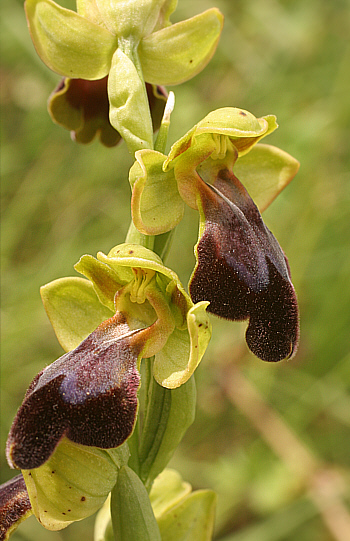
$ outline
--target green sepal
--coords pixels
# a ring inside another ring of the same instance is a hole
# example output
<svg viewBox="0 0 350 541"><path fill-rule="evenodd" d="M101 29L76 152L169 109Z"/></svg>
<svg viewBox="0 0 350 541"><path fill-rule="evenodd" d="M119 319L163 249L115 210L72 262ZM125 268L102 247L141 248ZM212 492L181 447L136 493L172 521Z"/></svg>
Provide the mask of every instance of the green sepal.
<svg viewBox="0 0 350 541"><path fill-rule="evenodd" d="M153 130L146 90L134 63L135 59L132 59L119 48L118 48L113 55L108 80L108 93L110 105L110 121L112 125L120 134L126 142L129 151L133 156L135 152L141 148L153 148Z"/></svg>
<svg viewBox="0 0 350 541"><path fill-rule="evenodd" d="M128 462L129 452L126 444L116 449L104 450L73 443L64 437L53 454L47 462L38 468L22 471L25 481L34 514L44 527L50 530L60 530L73 522L87 517L96 512L103 504L116 482L119 469Z"/></svg>
<svg viewBox="0 0 350 541"><path fill-rule="evenodd" d="M274 146L263 144L258 144L247 154L238 160L234 167L234 172L245 187L262 213L273 201L277 196L289 183L294 177L298 171L300 163L288 153Z"/></svg>
<svg viewBox="0 0 350 541"><path fill-rule="evenodd" d="M146 37L140 42L139 49L140 60L145 81L157 84L170 85L179 84L193 77L207 65L214 53L220 36L223 24L223 16L217 8L212 8L196 16L153 33Z"/></svg>
<svg viewBox="0 0 350 541"><path fill-rule="evenodd" d="M68 277L55 280L41 287L40 291L44 307L60 344L66 352L73 350L91 333L105 320L112 316L114 313L100 302L94 290L92 283L82 278L76 277Z"/></svg>
<svg viewBox="0 0 350 541"><path fill-rule="evenodd" d="M124 466L119 473L115 487L113 488L111 502L111 512L113 528L115 540L122 541L134 541L138 540L147 541L161 541L161 537L157 523L152 508L147 491L141 480L133 470L127 466Z"/></svg>
<svg viewBox="0 0 350 541"><path fill-rule="evenodd" d="M190 493L192 489L191 485L183 480L181 476L176 470L170 469L166 469L158 475L153 484L150 494L150 498L153 510L156 518L160 517Z"/></svg>
<svg viewBox="0 0 350 541"><path fill-rule="evenodd" d="M167 389L159 385L151 375L147 392L147 405L140 435L140 440L138 452L139 468L139 474L147 489L151 487L154 480L163 470L169 462L187 430L194 420L196 404L196 389L193 375L184 385L176 389ZM133 437L137 436L135 432Z"/></svg>
<svg viewBox="0 0 350 541"><path fill-rule="evenodd" d="M135 153L136 160L130 170L129 178L132 189L132 200L131 204L133 221L138 230L142 233L149 235L158 235L171 230L181 221L184 213L184 203L179 194L176 179L172 170L164 172L162 168L166 156L158 152L150 150L143 150Z"/></svg>
<svg viewBox="0 0 350 541"><path fill-rule="evenodd" d="M51 0L26 0L25 5L28 23L32 39L38 54L45 64L55 72L65 76L90 80L99 79L107 75L110 69L112 57L117 45L117 39L109 31L72 11L59 6Z"/></svg>
<svg viewBox="0 0 350 541"><path fill-rule="evenodd" d="M212 538L215 518L216 494L210 490L198 490L188 495L157 518L157 520L161 534L162 541L210 541Z"/></svg>

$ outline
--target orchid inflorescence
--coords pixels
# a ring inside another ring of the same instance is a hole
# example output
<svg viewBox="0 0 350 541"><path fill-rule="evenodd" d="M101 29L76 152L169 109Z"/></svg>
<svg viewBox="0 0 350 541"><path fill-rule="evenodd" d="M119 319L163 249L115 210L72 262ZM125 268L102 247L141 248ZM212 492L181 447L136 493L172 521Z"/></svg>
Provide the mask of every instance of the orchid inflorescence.
<svg viewBox="0 0 350 541"><path fill-rule="evenodd" d="M216 495L211 491L192 491L176 472L165 468L194 417L195 393L193 374L205 352L211 336L210 313L233 321L248 320L246 343L256 357L273 362L291 358L297 350L299 332L298 307L286 256L260 215L295 175L300 164L288 153L259 141L278 127L274 115L258 118L243 109L228 107L212 111L164 153L174 96L168 96L163 85L180 83L193 77L207 64L215 50L222 29L223 17L215 8L172 26L170 16L176 8L177 0L77 0L77 13L60 7L51 0L26 0L25 7L31 36L41 60L64 78L49 99L48 109L54 121L70 131L75 142L88 143L97 135L102 143L111 147L123 139L135 160L130 170L132 224L125 242L112 248L109 254L84 255L74 267L83 277L61 278L41 287L43 304L65 354L41 371L32 381L12 425L7 442L7 456L10 466L22 470L22 474L1 488L4 540L32 512L47 529L58 530L101 509L96 521L95 540L172 539L183 539L190 522L196 521L191 540L211 539ZM173 232L183 217L185 204L199 212L199 233L195 251L196 262L187 293L175 272L163 264ZM184 516L174 527L173 516ZM153 131L160 130L154 143Z"/></svg>

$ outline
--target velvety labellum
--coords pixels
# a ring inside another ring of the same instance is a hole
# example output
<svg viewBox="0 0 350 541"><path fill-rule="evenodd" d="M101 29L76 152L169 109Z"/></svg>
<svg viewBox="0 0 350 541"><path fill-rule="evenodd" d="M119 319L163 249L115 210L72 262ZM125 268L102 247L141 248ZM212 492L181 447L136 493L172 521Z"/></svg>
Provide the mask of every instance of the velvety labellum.
<svg viewBox="0 0 350 541"><path fill-rule="evenodd" d="M103 448L111 448L120 446L132 432L137 412L137 392L140 379L137 364L143 345L142 341L137 341L138 330L131 332L122 314L118 312L115 316L104 322L74 350L64 355L37 375L30 386L14 421L7 441L7 454L9 462L19 469L34 469L46 462L63 436L78 444Z"/></svg>
<svg viewBox="0 0 350 541"><path fill-rule="evenodd" d="M266 361L278 361L292 356L297 346L299 329L297 299L291 280L287 261L276 239L265 225L256 206L243 186L231 171L224 169L219 174L212 186L199 181L199 193L202 219L206 220L196 248L197 264L190 283L190 293L194 303L204 299L210 302L208 311L231 320L242 320L250 318L246 336L247 343L253 354Z"/></svg>
<svg viewBox="0 0 350 541"><path fill-rule="evenodd" d="M8 539L11 534L18 524L32 513L31 509L31 505L24 480L22 475L19 475L0 486L0 539L3 540Z"/></svg>

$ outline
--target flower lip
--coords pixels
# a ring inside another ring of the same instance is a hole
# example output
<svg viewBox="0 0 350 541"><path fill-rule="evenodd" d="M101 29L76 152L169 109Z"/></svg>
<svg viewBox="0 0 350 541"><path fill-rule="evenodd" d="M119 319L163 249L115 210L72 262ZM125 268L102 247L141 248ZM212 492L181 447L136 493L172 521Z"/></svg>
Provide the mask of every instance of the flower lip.
<svg viewBox="0 0 350 541"><path fill-rule="evenodd" d="M136 364L144 346L142 339L138 341L137 331L130 332L122 314L118 313L104 322L74 350L64 355L36 376L29 388L12 426L7 443L8 462L18 468L25 469L37 468L48 460L63 436L78 444L102 448L118 447L127 439L133 430L137 409L137 392L140 379Z"/></svg>
<svg viewBox="0 0 350 541"><path fill-rule="evenodd" d="M18 475L1 485L0 490L0 539L8 539L19 524L32 513L30 500L29 499L25 483L22 475Z"/></svg>
<svg viewBox="0 0 350 541"><path fill-rule="evenodd" d="M292 284L287 261L276 239L265 225L256 206L243 186L230 170L221 170L214 185L210 186L203 181L199 182L199 206L201 217L201 233L196 248L197 263L190 281L190 294L193 301L206 300L210 302L208 311L222 317L232 320L250 319L246 335L247 343L252 352L260 358L267 361L278 361L292 356L296 351L299 333L298 309L295 292Z"/></svg>

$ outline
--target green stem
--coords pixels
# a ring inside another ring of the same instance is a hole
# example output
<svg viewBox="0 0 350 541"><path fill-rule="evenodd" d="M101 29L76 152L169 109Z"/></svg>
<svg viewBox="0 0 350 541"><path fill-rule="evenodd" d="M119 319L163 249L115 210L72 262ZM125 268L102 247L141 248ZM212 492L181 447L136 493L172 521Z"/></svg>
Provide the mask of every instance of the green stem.
<svg viewBox="0 0 350 541"><path fill-rule="evenodd" d="M154 236L145 235L139 232L132 221L131 221L127 235L125 241L127 243L133 244L137 244L145 247L153 251L155 238Z"/></svg>

